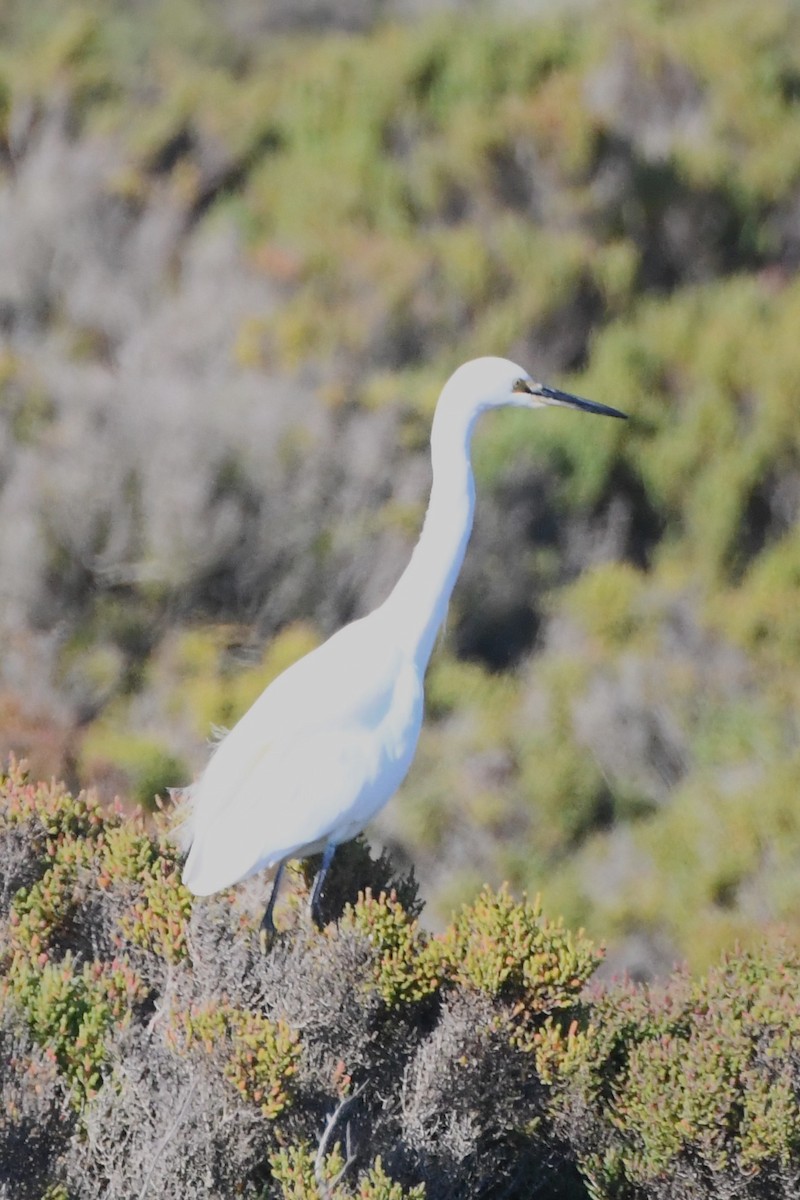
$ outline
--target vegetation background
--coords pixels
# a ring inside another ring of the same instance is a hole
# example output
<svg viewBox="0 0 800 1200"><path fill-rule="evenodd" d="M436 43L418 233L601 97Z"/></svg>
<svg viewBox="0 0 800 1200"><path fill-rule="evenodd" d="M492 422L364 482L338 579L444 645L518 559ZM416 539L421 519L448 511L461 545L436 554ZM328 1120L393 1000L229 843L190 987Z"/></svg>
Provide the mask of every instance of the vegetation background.
<svg viewBox="0 0 800 1200"><path fill-rule="evenodd" d="M699 969L736 939L751 944L777 925L797 933L800 908L799 612L800 396L800 28L791 2L424 6L358 1L5 3L0 12L0 703L2 748L27 754L34 771L144 802L201 768L211 724L231 724L274 673L320 638L382 599L406 560L427 502L429 417L442 380L458 362L484 352L510 355L547 379L629 411L625 427L560 413L497 415L480 427L475 448L480 500L475 535L431 674L426 730L412 777L371 833L417 870L434 924L485 881L543 892L550 907L608 941L615 961L648 975L684 958Z"/></svg>
<svg viewBox="0 0 800 1200"><path fill-rule="evenodd" d="M319 1123L362 1077L372 1079L372 1142L406 1192L370 1160L359 1196L398 1200L422 1179L430 1196L532 1195L531 1162L550 1164L543 1196L796 1196L800 1062L795 945L800 931L800 13L793 0L614 0L608 3L414 3L410 0L5 0L0 7L0 752L25 754L33 774L145 804L203 766L210 727L231 724L278 671L342 623L379 603L407 560L427 502L429 418L442 381L461 360L488 352L514 357L546 380L628 411L625 426L558 412L487 417L474 443L479 496L475 534L430 675L426 726L412 776L369 834L418 873L426 908L388 866L355 862L376 893L394 880L401 901L362 900L329 939L298 938L270 965L251 961L247 896L190 909L167 849L112 811L12 776L3 790L0 952L13 1013L0 1005L0 1042L8 1068L0 1126L0 1194L14 1197L172 1194L313 1196ZM648 979L684 959L696 976L736 945L753 951L665 990L577 1001L598 960L585 935L570 938L496 888L506 879L609 946L605 970ZM240 1094L236 1145L210 1135L231 1120L230 1084ZM152 1060L153 1011L167 1015L168 1037ZM277 1132L265 1167L263 1122L291 1112ZM326 991L339 976L367 982L363 992ZM462 900L474 906L433 939ZM218 1044L219 1072L196 1065ZM694 1054L702 1086L680 1073ZM519 1062L535 1054L534 1085ZM200 958L184 970L191 938Z"/></svg>

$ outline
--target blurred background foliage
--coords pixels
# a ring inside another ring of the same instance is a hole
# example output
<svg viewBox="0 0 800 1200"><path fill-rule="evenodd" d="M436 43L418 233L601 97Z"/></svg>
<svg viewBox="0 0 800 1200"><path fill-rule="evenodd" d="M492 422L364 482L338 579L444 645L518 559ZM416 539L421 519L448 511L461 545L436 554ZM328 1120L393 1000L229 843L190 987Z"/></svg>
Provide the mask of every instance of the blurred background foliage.
<svg viewBox="0 0 800 1200"><path fill-rule="evenodd" d="M609 964L650 975L681 957L700 970L736 941L757 944L779 929L798 937L800 904L800 421L800 12L790 0L621 0L617 3L417 5L388 0L58 2L6 0L0 14L0 746L28 755L33 770L143 802L201 768L210 727L232 723L277 672L340 624L379 603L405 563L423 515L429 481L426 433L439 386L458 362L485 352L512 356L541 377L629 412L626 426L561 413L496 415L479 428L475 448L479 498L475 536L431 670L426 728L412 776L371 833L416 867L434 924L485 881L524 887L610 944Z"/></svg>

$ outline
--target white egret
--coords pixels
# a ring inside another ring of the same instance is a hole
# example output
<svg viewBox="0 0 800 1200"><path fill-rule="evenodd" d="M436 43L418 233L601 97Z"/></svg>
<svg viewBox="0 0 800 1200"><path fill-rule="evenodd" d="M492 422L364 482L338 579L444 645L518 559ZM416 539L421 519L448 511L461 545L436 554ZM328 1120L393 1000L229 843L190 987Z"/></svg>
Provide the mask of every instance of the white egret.
<svg viewBox="0 0 800 1200"><path fill-rule="evenodd" d="M274 933L273 911L284 861L323 851L322 864L310 896L312 918L321 925L320 896L336 846L356 836L391 797L406 775L415 752L423 715L423 684L426 668L464 556L473 521L475 490L469 447L476 419L484 410L506 406L533 408L556 405L619 418L625 413L536 383L522 368L503 358L485 357L463 364L445 384L436 407L431 436L433 485L421 535L405 570L387 599L374 612L349 624L276 678L217 746L199 780L186 792L178 838L189 851L182 882L196 895L211 895L269 867L278 866L262 926L262 939Z"/></svg>

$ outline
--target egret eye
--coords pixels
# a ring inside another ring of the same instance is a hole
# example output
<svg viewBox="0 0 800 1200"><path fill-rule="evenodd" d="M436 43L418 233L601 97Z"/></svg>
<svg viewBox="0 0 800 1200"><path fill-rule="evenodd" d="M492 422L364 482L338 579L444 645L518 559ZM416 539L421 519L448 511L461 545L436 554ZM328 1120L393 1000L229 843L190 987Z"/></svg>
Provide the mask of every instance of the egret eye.
<svg viewBox="0 0 800 1200"><path fill-rule="evenodd" d="M512 389L512 393L524 393L531 394L531 387L529 381L524 378L519 378L514 382Z"/></svg>

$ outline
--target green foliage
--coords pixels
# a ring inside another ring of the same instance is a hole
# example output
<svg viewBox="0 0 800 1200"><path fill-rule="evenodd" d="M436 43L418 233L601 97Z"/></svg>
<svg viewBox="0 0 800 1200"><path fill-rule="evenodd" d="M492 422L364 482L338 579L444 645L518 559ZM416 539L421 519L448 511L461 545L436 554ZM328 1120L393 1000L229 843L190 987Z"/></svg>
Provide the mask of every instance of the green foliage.
<svg viewBox="0 0 800 1200"><path fill-rule="evenodd" d="M104 812L97 799L90 793L81 793L79 797L72 797L63 784L55 782L48 784L29 782L24 766L12 758L7 773L2 779L4 787L4 802L0 815L0 828L5 835L23 827L34 846L50 855L54 855L58 847L68 842L71 849L77 847L78 839L93 840L99 835L104 823Z"/></svg>
<svg viewBox="0 0 800 1200"><path fill-rule="evenodd" d="M479 989L494 998L510 1002L527 1016L570 1006L575 1001L602 957L581 930L574 936L565 930L561 921L551 922L543 916L539 901L516 903L505 886L497 893L486 887L472 905L465 905L441 939L441 950L446 970L455 983Z"/></svg>
<svg viewBox="0 0 800 1200"><path fill-rule="evenodd" d="M308 624L295 622L266 644L258 661L248 662L241 648L242 630L218 627L185 631L164 648L157 668L177 694L174 703L191 703L191 716L198 733L207 735L209 729L232 726L276 676L318 644L318 636ZM241 656L237 664L237 652Z"/></svg>
<svg viewBox="0 0 800 1200"><path fill-rule="evenodd" d="M6 938L2 950L5 989L24 1014L29 1031L38 1044L51 1051L72 1089L74 1102L80 1107L100 1086L107 1034L130 1020L131 1011L146 995L144 984L125 956L93 961L85 959L80 949L89 938L87 905L93 886L102 889L114 879L132 885L132 913L128 920L132 934L173 951L168 936L175 931L173 913L177 881L166 858L158 855L150 840L116 815L107 815L89 793L73 797L61 785L29 785L22 768L13 760L3 784L0 834L9 850L22 841L30 865L21 875L30 882L18 887L11 898ZM156 881L158 876L168 879L164 907ZM120 856L120 842L125 844L124 862Z"/></svg>
<svg viewBox="0 0 800 1200"><path fill-rule="evenodd" d="M126 785L126 792L135 803L151 810L156 806L158 796L165 796L170 786L186 777L187 769L184 763L159 739L144 735L124 734L119 728L119 713L126 710L124 705L116 705L108 710L103 720L97 722L85 737L81 749L82 768L88 775L102 778L110 772L119 772Z"/></svg>
<svg viewBox="0 0 800 1200"><path fill-rule="evenodd" d="M681 537L682 556L705 573L738 573L746 562L746 548L741 545L741 528L746 527L748 510L770 473L780 473L797 458L798 444L786 398L795 392L800 375L797 341L793 335L800 308L800 292L794 285L776 294L755 277L740 277L681 292L673 298L642 304L632 321L616 324L600 336L585 387L593 394L612 396L638 419L631 436L625 438L625 456L634 474L639 474L674 538Z"/></svg>
<svg viewBox="0 0 800 1200"><path fill-rule="evenodd" d="M186 1054L200 1046L207 1054L222 1055L224 1075L247 1101L256 1105L267 1120L275 1120L291 1102L291 1080L296 1071L301 1052L298 1034L281 1021L272 1022L259 1013L238 1009L227 1003L212 1002L204 1007L171 1014L171 1025L167 1038L178 1054Z"/></svg>
<svg viewBox="0 0 800 1200"><path fill-rule="evenodd" d="M591 1024L584 1038L561 1040L564 1111L591 1113L582 1135L586 1145L583 1167L597 1197L633 1195L637 1187L649 1194L668 1195L694 1179L720 1195L738 1179L747 1181L748 1194L769 1196L798 1168L797 1048L800 1035L796 999L800 963L794 950L780 948L730 956L697 983L677 975L667 988L636 990L619 986L598 997L592 1007Z"/></svg>
<svg viewBox="0 0 800 1200"><path fill-rule="evenodd" d="M276 1183L281 1187L283 1200L315 1200L319 1193L315 1170L315 1154L310 1147L301 1145L283 1148L275 1152L270 1159L270 1166ZM331 1187L343 1169L345 1163L337 1143L331 1153L325 1156L322 1171L323 1178L328 1186L332 1200L339 1200L345 1192L337 1186Z"/></svg>
<svg viewBox="0 0 800 1200"><path fill-rule="evenodd" d="M157 955L168 963L177 963L187 954L186 929L191 912L191 895L180 882L180 871L175 850L163 831L157 842L146 832L141 823L128 820L108 829L98 866L97 885L103 889L135 882L137 886L127 911L120 916L120 930L132 943Z"/></svg>
<svg viewBox="0 0 800 1200"><path fill-rule="evenodd" d="M136 821L56 785L32 785L12 762L0 795L0 856L10 885L0 935L0 1053L16 1037L0 1113L0 1149L22 1128L25 1088L40 1088L46 1121L56 1110L57 1087L66 1089L77 1124L44 1144L46 1170L37 1194L83 1194L115 1176L120 1138L126 1179L158 1175L166 1190L220 1133L227 1153L211 1147L204 1172L227 1162L252 1200L266 1193L303 1200L318 1193L320 1171L335 1199L399 1200L437 1194L487 1196L502 1176L524 1180L534 1168L547 1194L611 1197L734 1194L764 1200L790 1193L800 1159L798 1095L800 957L787 944L728 955L702 979L679 972L658 988L619 984L586 989L601 956L586 936L544 917L539 904L486 888L436 937L420 928L411 881L351 900L321 933L299 915L264 959L258 951L257 915L234 895L206 902L192 917L172 849ZM152 1130L130 1125L146 1095L160 1113L164 1158L152 1160ZM387 861L367 859L358 847L348 866L386 876ZM509 1196L524 1196L525 1184L509 1184ZM9 1157L31 1170L20 1149ZM341 877L333 892L347 894Z"/></svg>
<svg viewBox="0 0 800 1200"><path fill-rule="evenodd" d="M28 371L26 363L6 350L0 354L0 413L9 424L15 441L23 445L36 443L46 432L55 419L55 414L52 401L37 378Z"/></svg>
<svg viewBox="0 0 800 1200"><path fill-rule="evenodd" d="M17 958L9 968L5 985L20 1008L31 1035L37 1044L53 1053L59 1070L72 1090L72 1101L81 1109L102 1084L102 1071L106 1058L105 1039L112 1029L130 1020L132 1011L143 998L144 992L141 982L126 963L77 963L69 951L57 962L48 961L47 953L42 952L34 962Z"/></svg>
<svg viewBox="0 0 800 1200"><path fill-rule="evenodd" d="M641 898L643 918L674 921L678 926L692 922L695 941L689 941L693 964L699 965L712 945L718 952L737 940L754 947L760 943L766 926L777 932L792 916L797 899L797 886L790 868L800 853L800 831L796 803L800 763L796 756L782 756L733 796L708 783L679 789L669 812L638 833L644 843L657 847L663 839L670 839L661 856L663 864ZM737 913L736 896L754 887L770 916L756 933ZM777 844L769 866L763 860L764 837L768 834ZM724 821L725 837L720 839L719 830Z"/></svg>
<svg viewBox="0 0 800 1200"><path fill-rule="evenodd" d="M341 930L351 930L368 941L374 954L372 983L386 1006L392 1008L414 1004L435 992L440 985L438 956L419 927L418 923L398 901L396 893L380 894L376 899L369 889L360 894L356 903L345 908L341 923Z"/></svg>
<svg viewBox="0 0 800 1200"><path fill-rule="evenodd" d="M588 571L566 592L563 598L564 610L581 622L581 626L607 650L622 649L631 645L647 629L646 592L646 577L627 563L608 563Z"/></svg>
<svg viewBox="0 0 800 1200"><path fill-rule="evenodd" d="M797 597L800 590L800 540L795 530L791 531L764 552L744 575L740 585L734 592L715 597L710 618L725 631L735 642L776 670L787 664L794 664L800 651L800 625L797 618Z"/></svg>
<svg viewBox="0 0 800 1200"><path fill-rule="evenodd" d="M324 1157L321 1173L327 1187L326 1194L333 1200L349 1200L350 1196L362 1200L425 1200L426 1192L424 1184L405 1189L400 1184L393 1182L384 1170L379 1155L369 1170L359 1177L355 1192L345 1184L338 1182L346 1166L338 1143L331 1153ZM320 1193L316 1168L316 1156L308 1146L300 1145L282 1149L271 1156L270 1163L275 1181L282 1189L280 1194L283 1200L316 1200Z"/></svg>

